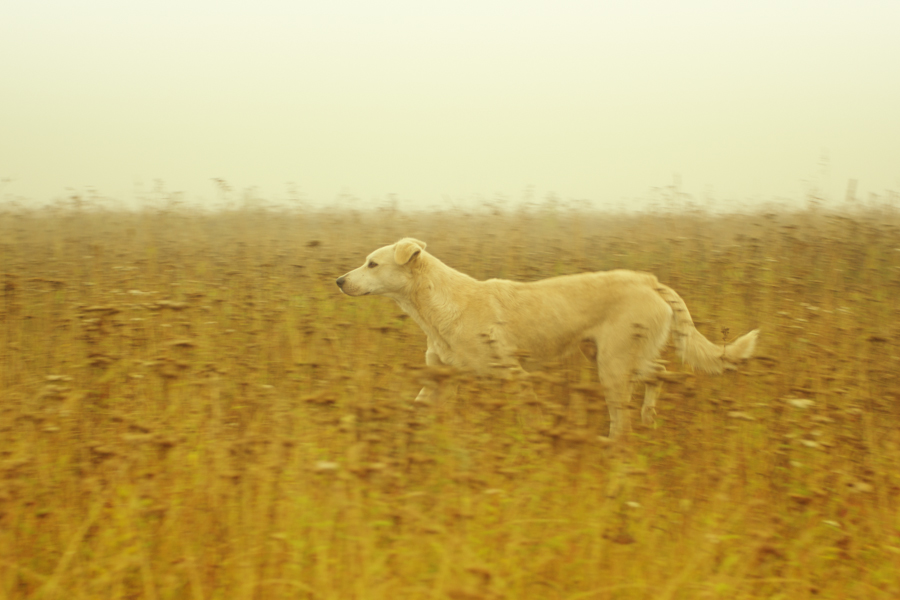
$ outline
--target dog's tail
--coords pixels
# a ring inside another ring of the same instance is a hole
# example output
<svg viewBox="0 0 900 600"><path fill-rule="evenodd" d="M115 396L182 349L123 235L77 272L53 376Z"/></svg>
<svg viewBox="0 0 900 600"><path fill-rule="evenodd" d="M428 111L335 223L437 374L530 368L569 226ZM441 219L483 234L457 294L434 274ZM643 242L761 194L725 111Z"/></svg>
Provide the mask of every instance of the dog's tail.
<svg viewBox="0 0 900 600"><path fill-rule="evenodd" d="M668 302L673 310L673 339L676 350L683 361L704 372L718 374L727 369L735 369L738 362L752 357L760 330L754 330L725 345L714 344L696 329L687 307L682 298L672 289L661 284L656 288L662 298Z"/></svg>

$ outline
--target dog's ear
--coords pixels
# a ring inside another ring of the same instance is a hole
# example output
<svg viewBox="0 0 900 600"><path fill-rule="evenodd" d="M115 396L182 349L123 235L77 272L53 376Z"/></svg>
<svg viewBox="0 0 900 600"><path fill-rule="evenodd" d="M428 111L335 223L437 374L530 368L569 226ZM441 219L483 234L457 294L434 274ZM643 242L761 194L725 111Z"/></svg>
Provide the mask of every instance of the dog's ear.
<svg viewBox="0 0 900 600"><path fill-rule="evenodd" d="M394 245L394 258L396 263L400 265L405 265L420 253L426 246L425 242L412 238L403 238Z"/></svg>

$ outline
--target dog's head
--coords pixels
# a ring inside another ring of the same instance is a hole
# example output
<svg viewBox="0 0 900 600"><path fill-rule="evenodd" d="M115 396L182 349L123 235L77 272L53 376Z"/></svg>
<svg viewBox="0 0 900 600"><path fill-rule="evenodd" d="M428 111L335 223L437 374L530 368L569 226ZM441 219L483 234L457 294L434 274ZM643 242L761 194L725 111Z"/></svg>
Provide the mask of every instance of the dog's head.
<svg viewBox="0 0 900 600"><path fill-rule="evenodd" d="M410 238L404 238L392 245L383 247L371 253L362 266L338 278L336 282L344 293L351 296L374 294L390 295L399 292L408 286L413 277L413 269L426 246L425 242Z"/></svg>

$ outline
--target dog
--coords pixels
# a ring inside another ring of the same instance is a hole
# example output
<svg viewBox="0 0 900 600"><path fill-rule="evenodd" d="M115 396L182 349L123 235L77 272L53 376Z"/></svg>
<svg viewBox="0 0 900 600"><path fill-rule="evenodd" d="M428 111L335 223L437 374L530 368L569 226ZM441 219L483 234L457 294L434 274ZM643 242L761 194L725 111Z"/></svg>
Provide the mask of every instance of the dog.
<svg viewBox="0 0 900 600"><path fill-rule="evenodd" d="M371 252L363 265L338 278L335 283L348 296L380 295L393 299L427 333L426 365L443 365L481 374L495 372L498 365L506 366L510 374L527 378L527 369L560 357L585 344L596 352L584 352L595 360L610 414L610 438L620 438L631 430L628 406L635 381L646 384L641 414L644 425L654 425L656 400L661 389L660 372L665 370L657 360L671 333L675 348L683 361L703 372L720 373L753 356L759 332L758 328L725 345L713 344L697 330L682 298L650 273L622 270L564 275L527 283L500 279L480 281L454 269L425 251L426 243L409 237ZM425 384L415 402L429 402L443 395L438 382Z"/></svg>

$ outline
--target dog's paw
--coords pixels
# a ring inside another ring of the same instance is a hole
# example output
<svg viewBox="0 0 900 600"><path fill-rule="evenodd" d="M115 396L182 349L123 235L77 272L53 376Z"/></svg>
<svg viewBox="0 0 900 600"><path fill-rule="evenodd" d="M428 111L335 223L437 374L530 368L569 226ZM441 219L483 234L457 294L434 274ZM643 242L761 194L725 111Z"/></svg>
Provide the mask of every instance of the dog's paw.
<svg viewBox="0 0 900 600"><path fill-rule="evenodd" d="M655 416L656 418L656 411L654 407L643 407L641 413L642 419L642 423L646 426L653 427L656 423Z"/></svg>

